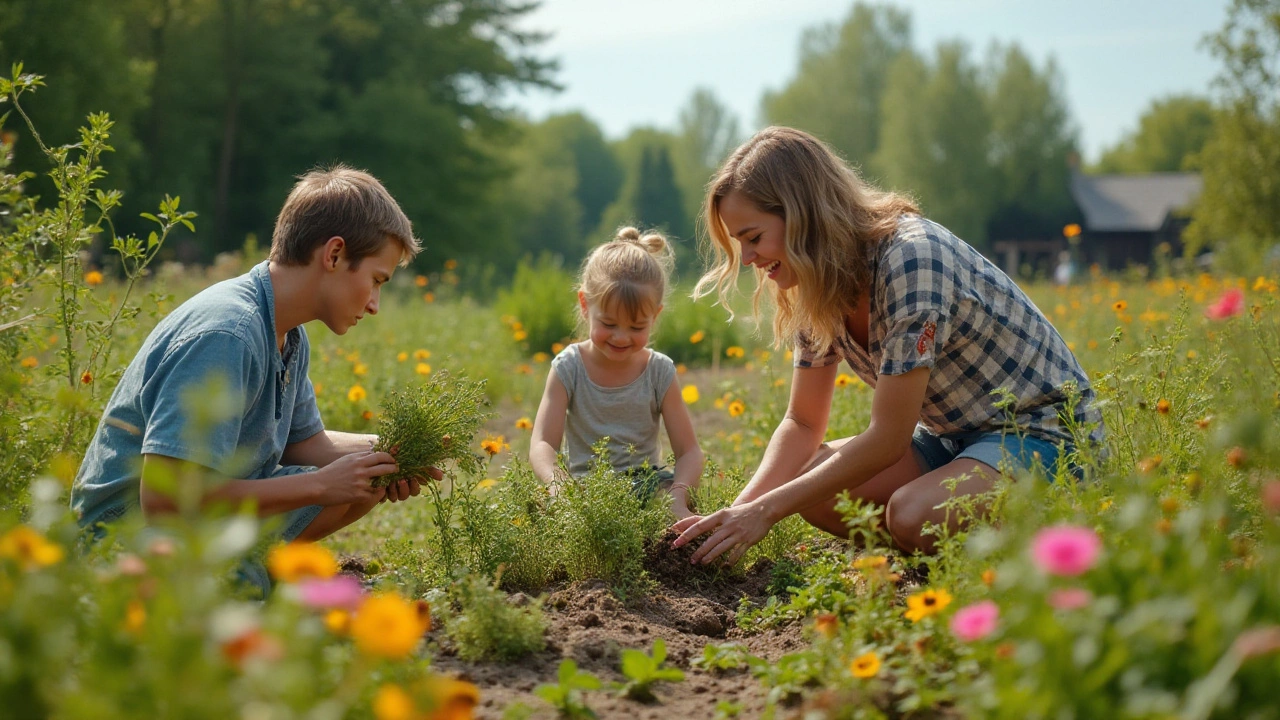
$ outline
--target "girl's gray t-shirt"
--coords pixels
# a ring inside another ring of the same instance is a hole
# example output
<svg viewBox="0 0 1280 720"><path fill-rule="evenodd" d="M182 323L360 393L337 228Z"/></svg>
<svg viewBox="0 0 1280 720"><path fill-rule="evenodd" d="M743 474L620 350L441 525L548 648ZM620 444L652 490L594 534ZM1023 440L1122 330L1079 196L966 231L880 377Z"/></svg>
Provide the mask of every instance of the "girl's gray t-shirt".
<svg viewBox="0 0 1280 720"><path fill-rule="evenodd" d="M633 381L624 386L608 387L597 385L588 376L578 344L570 344L552 360L551 366L568 394L568 403L564 434L570 473L576 477L586 472L593 457L591 448L606 435L610 464L620 472L648 464L654 467L661 465L659 435L662 399L676 377L674 362L662 353L652 350L645 371Z"/></svg>

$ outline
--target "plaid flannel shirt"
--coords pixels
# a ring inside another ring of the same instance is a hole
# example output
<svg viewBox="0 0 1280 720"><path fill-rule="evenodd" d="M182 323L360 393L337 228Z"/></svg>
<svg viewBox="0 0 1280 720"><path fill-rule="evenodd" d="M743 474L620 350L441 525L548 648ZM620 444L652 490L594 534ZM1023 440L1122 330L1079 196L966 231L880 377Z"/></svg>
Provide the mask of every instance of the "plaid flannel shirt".
<svg viewBox="0 0 1280 720"><path fill-rule="evenodd" d="M822 353L811 350L802 332L797 345L794 364L798 367L821 367L844 360L863 381L874 388L879 375L900 375L922 366L932 368L920 423L937 435L1007 429L1010 416L1020 431L1051 441L1074 440L1062 417L1092 426L1091 440L1102 442L1102 421L1088 377L1057 331L1012 279L965 242L940 225L915 215L904 215L895 234L882 242L874 258L867 351L846 333ZM995 389L1008 389L1017 400L1011 409L996 408ZM1066 383L1074 383L1081 397L1078 405L1067 409Z"/></svg>

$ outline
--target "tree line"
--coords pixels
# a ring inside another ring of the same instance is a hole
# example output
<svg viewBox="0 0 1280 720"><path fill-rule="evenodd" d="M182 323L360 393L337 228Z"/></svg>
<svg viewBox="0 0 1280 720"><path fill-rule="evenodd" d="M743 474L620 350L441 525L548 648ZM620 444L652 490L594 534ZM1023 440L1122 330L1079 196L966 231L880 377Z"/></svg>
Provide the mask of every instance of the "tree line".
<svg viewBox="0 0 1280 720"><path fill-rule="evenodd" d="M203 259L269 235L276 209L295 176L314 165L339 161L371 170L396 194L430 249L419 262L429 267L452 258L480 257L503 271L523 256L550 253L572 263L621 223L664 228L689 250L678 253L688 267L704 183L724 156L745 137L741 122L706 88L692 93L673 128L641 128L612 141L582 112L529 120L508 106L511 91L555 90L557 63L541 53L542 34L519 29L534 4L514 0L5 0L0 3L0 63L18 62L50 79L28 108L49 141L70 142L87 112L107 109L116 123L108 168L133 207L149 207L165 193L177 194L201 216L200 233L174 251L184 260ZM979 52L956 40L922 51L913 45L909 12L857 2L842 20L809 28L800 39L799 67L787 84L760 99L760 120L805 128L828 141L876 184L914 194L926 212L981 249L996 239L1055 237L1078 213L1068 193L1070 165L1078 155L1077 137L1055 62L1036 64L1017 43L995 44ZM1216 100L1198 96L1162 97L1147 110L1135 130L1102 157L1092 171L1133 173L1197 168L1207 181L1190 233L1204 243L1246 235L1258 241L1280 237L1280 130L1274 62L1280 0L1234 0L1227 25L1205 41L1224 66ZM11 122L18 168L39 169L36 149ZM52 197L52 189L33 182L33 191Z"/></svg>

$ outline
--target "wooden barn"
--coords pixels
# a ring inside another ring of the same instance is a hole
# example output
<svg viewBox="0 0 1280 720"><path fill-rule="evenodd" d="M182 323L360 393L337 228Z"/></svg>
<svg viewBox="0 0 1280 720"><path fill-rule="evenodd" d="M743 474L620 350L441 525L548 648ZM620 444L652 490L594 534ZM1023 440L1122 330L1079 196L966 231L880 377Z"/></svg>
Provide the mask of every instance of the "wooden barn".
<svg viewBox="0 0 1280 720"><path fill-rule="evenodd" d="M1108 270L1120 270L1131 265L1150 263L1155 248L1161 243L1168 242L1171 253L1176 256L1182 253L1182 233L1188 222L1186 211L1199 195L1203 183L1198 173L1156 173L1136 175L1088 175L1073 169L1070 181L1070 192L1077 207L1082 232L1069 247L1067 238L1011 240L999 241L993 244L994 255L1003 269L1013 276L1028 267L1042 271L1053 266L1062 251L1071 249L1074 261L1079 268L1096 264Z"/></svg>

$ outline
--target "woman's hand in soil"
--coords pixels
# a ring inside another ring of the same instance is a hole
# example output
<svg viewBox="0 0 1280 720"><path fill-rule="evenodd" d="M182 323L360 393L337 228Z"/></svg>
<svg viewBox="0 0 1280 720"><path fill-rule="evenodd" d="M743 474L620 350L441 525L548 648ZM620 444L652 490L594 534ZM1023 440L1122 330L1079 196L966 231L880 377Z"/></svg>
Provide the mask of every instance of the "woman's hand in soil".
<svg viewBox="0 0 1280 720"><path fill-rule="evenodd" d="M727 564L734 564L755 544L765 537L773 524L767 515L763 506L755 501L723 509L705 517L691 516L677 522L671 528L681 534L672 544L673 548L678 548L695 538L708 532L712 533L702 544L691 558L691 562L706 564L723 555Z"/></svg>

